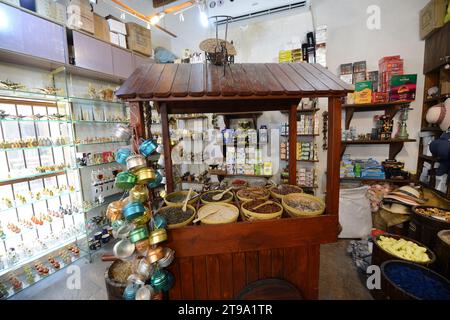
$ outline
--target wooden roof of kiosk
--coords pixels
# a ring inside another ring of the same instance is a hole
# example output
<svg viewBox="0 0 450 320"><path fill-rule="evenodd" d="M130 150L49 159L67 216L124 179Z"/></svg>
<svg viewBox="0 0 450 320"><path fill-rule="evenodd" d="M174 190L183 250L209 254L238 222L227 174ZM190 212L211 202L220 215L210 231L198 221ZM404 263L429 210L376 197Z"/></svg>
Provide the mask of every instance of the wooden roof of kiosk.
<svg viewBox="0 0 450 320"><path fill-rule="evenodd" d="M169 291L169 299L232 299L248 284L257 280L269 278L280 278L292 282L306 299L318 299L318 287L320 244L336 242L338 231L339 174L341 147L341 98L353 91L352 87L318 64L297 63L233 64L225 67L208 64L152 64L138 68L125 82L115 95L129 103L131 110L131 122L139 136L146 138L143 111L143 101L154 101L161 114L163 143L165 152L165 169L168 191L173 191L172 161L167 152L170 148L168 114L193 113L208 113L281 110L289 112L289 179L291 184L296 184L297 108L301 98L328 97L328 144L327 161L326 212L322 216L302 218L286 218L275 220L236 223L223 225L193 226L170 230L167 246L176 250L177 260L170 268L176 279L174 287Z"/></svg>

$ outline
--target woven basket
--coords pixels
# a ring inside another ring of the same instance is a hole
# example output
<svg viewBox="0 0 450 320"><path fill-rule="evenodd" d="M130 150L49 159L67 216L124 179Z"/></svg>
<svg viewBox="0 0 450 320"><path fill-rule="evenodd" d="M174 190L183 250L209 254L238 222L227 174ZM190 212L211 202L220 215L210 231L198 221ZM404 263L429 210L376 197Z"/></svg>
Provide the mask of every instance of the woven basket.
<svg viewBox="0 0 450 320"><path fill-rule="evenodd" d="M265 200L269 199L270 195L270 191L269 193L268 190L264 188L259 188L252 187L248 188L244 188L237 191L236 194L237 198L241 201L246 202L244 201L255 200L251 198L246 198L241 195L241 192L245 191L257 190L264 190L264 195L261 196L256 198L257 199L261 199Z"/></svg>
<svg viewBox="0 0 450 320"><path fill-rule="evenodd" d="M219 193L216 191L225 191L223 190L211 190L202 194L201 198L201 202L204 204L215 203L231 203L233 200L233 193L230 191L223 195L222 200L218 201L210 201L204 200L203 196L209 193Z"/></svg>
<svg viewBox="0 0 450 320"><path fill-rule="evenodd" d="M285 195L282 195L274 192L273 190L277 188L277 186L274 186L269 189L271 196L275 199L277 199L282 200ZM303 189L295 185L286 185L292 187L298 190L298 193L303 193Z"/></svg>
<svg viewBox="0 0 450 320"><path fill-rule="evenodd" d="M325 210L325 203L319 198L308 194L302 193L294 193L286 195L282 198L282 206L288 213L291 217L314 216L321 215ZM320 205L320 209L312 212L302 211L296 208L294 208L286 204L291 200L303 200L315 202Z"/></svg>
<svg viewBox="0 0 450 320"><path fill-rule="evenodd" d="M205 217L205 218L201 220L202 225L203 224L226 224L236 222L239 216L239 210L235 205L228 203L210 203L212 204L207 204L201 207L198 211L198 216L200 216L202 211L206 211L206 213L212 210L213 209L210 208L219 206L229 208L234 211L234 215L229 219L224 219L219 221L215 221L210 218L216 214L212 214L212 216Z"/></svg>
<svg viewBox="0 0 450 320"><path fill-rule="evenodd" d="M228 55L233 56L235 56L237 53L235 48L234 45L229 42L222 39L209 38L209 39L204 40L200 43L199 48L203 51L213 54L216 53L221 52L221 43L225 42Z"/></svg>
<svg viewBox="0 0 450 320"><path fill-rule="evenodd" d="M186 220L182 222L175 224L168 224L167 227L169 229L174 229L183 227L188 225L193 221L196 214L196 210L193 206L189 205L187 205L187 208L192 210L193 212L193 214ZM157 213L161 213L171 207L175 207L182 208L183 205L182 204L180 205L176 205L164 207L160 208Z"/></svg>
<svg viewBox="0 0 450 320"><path fill-rule="evenodd" d="M179 191L168 194L164 199L164 200L167 206L177 206L184 203L182 202L171 202L170 199L175 196L182 195L186 197L188 195L189 191ZM198 198L196 198L189 201L188 200L188 204L192 205L196 203L198 200ZM198 194L194 191L192 191L190 197L192 198Z"/></svg>
<svg viewBox="0 0 450 320"><path fill-rule="evenodd" d="M241 208L241 210L246 220L268 220L281 218L283 211L283 207L278 203L276 202L272 202L280 208L277 212L273 213L259 213L253 212L245 208L246 205L254 201L255 200L249 200L251 201L246 201L242 203Z"/></svg>

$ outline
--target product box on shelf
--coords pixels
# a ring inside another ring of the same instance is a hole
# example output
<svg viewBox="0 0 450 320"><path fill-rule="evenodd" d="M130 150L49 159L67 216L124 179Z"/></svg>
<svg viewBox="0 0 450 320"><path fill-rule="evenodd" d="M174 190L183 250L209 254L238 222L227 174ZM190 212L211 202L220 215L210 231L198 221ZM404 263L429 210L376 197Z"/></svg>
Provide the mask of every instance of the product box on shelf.
<svg viewBox="0 0 450 320"><path fill-rule="evenodd" d="M373 92L378 92L379 90L379 72L377 71L371 71L369 72L368 73L368 80L373 82Z"/></svg>
<svg viewBox="0 0 450 320"><path fill-rule="evenodd" d="M426 39L430 35L436 30L444 25L445 17L447 11L447 7L449 2L448 0L431 0L420 12L420 36L422 40Z"/></svg>
<svg viewBox="0 0 450 320"><path fill-rule="evenodd" d="M389 101L389 94L386 92L373 92L372 97L372 102L375 103L385 103Z"/></svg>
<svg viewBox="0 0 450 320"><path fill-rule="evenodd" d="M290 50L280 50L279 53L279 63L288 62L292 62L292 51Z"/></svg>
<svg viewBox="0 0 450 320"><path fill-rule="evenodd" d="M99 39L108 42L110 42L109 26L108 23L105 18L99 15L95 14L94 15L94 35Z"/></svg>
<svg viewBox="0 0 450 320"><path fill-rule="evenodd" d="M126 41L126 36L124 35L113 32L109 32L110 37L110 41L111 43L124 48L127 48Z"/></svg>
<svg viewBox="0 0 450 320"><path fill-rule="evenodd" d="M118 19L110 15L105 18L107 21L109 25L109 31L124 35L126 36L127 35L127 31L126 24L122 22Z"/></svg>
<svg viewBox="0 0 450 320"><path fill-rule="evenodd" d="M411 74L405 75L393 76L390 81L390 101L414 101L416 96L417 74Z"/></svg>
<svg viewBox="0 0 450 320"><path fill-rule="evenodd" d="M69 28L81 30L89 33L94 34L94 15L92 11L88 1L72 0L67 8L67 25Z"/></svg>
<svg viewBox="0 0 450 320"><path fill-rule="evenodd" d="M151 31L148 29L140 25L135 23L130 22L126 24L127 36L128 48L132 50L147 56L151 56L152 52L151 41Z"/></svg>
<svg viewBox="0 0 450 320"><path fill-rule="evenodd" d="M263 174L266 175L272 175L272 162L264 162L263 169Z"/></svg>
<svg viewBox="0 0 450 320"><path fill-rule="evenodd" d="M372 99L372 91L373 82L371 81L365 81L361 82L357 82L355 85L355 103L358 104L371 103Z"/></svg>

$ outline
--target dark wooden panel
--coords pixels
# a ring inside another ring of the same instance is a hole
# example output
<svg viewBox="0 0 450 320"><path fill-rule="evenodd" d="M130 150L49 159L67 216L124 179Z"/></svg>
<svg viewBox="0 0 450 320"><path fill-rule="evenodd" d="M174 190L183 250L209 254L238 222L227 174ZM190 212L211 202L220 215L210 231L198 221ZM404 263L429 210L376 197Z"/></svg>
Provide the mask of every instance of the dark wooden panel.
<svg viewBox="0 0 450 320"><path fill-rule="evenodd" d="M112 47L111 45L79 32L73 30L73 49L75 57L75 65L82 68L101 72L113 75L113 68Z"/></svg>
<svg viewBox="0 0 450 320"><path fill-rule="evenodd" d="M261 250L259 253L259 278L262 279L267 278L271 278L272 276L272 263L271 250Z"/></svg>
<svg viewBox="0 0 450 320"><path fill-rule="evenodd" d="M316 78L317 78L322 82L327 85L330 89L330 91L339 91L346 90L347 86L347 85L342 84L340 80L337 79L335 80L332 79L337 77L336 76L330 77L331 73L327 74L327 73L323 71L327 70L317 64L305 64L304 66L314 74Z"/></svg>
<svg viewBox="0 0 450 320"><path fill-rule="evenodd" d="M132 74L124 83L119 89L116 93L117 96L121 95L120 96L125 99L128 98L133 98L137 95L136 94L133 90L135 88L139 86L146 78L148 73L152 66L149 64L147 65L143 65L136 68Z"/></svg>
<svg viewBox="0 0 450 320"><path fill-rule="evenodd" d="M424 73L428 73L438 68L446 63L445 58L446 56L450 56L450 23L446 23L446 25L437 31L432 35L425 41L424 67Z"/></svg>
<svg viewBox="0 0 450 320"><path fill-rule="evenodd" d="M171 92L174 97L184 97L188 95L189 85L189 81L191 69L191 64L184 64L184 63L179 65L172 86Z"/></svg>
<svg viewBox="0 0 450 320"><path fill-rule="evenodd" d="M318 91L320 92L324 92L329 90L328 86L327 86L314 76L305 66L308 63L294 63L290 65L299 75L300 75L312 86Z"/></svg>
<svg viewBox="0 0 450 320"><path fill-rule="evenodd" d="M131 52L111 45L113 64L113 71L115 76L123 78L127 78L133 73L134 69L133 58Z"/></svg>
<svg viewBox="0 0 450 320"><path fill-rule="evenodd" d="M232 259L233 281L233 287L234 297L236 297L241 290L245 287L246 283L246 264L245 253L242 252L232 253Z"/></svg>
<svg viewBox="0 0 450 320"><path fill-rule="evenodd" d="M275 278L283 278L284 274L284 250L282 249L272 249L271 251L272 265L272 277Z"/></svg>
<svg viewBox="0 0 450 320"><path fill-rule="evenodd" d="M221 298L220 268L218 255L206 255L207 278L208 295L208 299L214 299L216 300Z"/></svg>
<svg viewBox="0 0 450 320"><path fill-rule="evenodd" d="M332 80L336 83L341 87L345 89L345 91L349 92L353 92L354 90L354 86L345 82L338 77L329 70L326 68L325 68L319 64L311 64L322 73L326 75L328 78Z"/></svg>
<svg viewBox="0 0 450 320"><path fill-rule="evenodd" d="M246 269L246 282L247 284L255 281L259 279L259 262L258 251L253 251L249 252L245 252Z"/></svg>
<svg viewBox="0 0 450 320"><path fill-rule="evenodd" d="M292 283L303 293L302 286L299 286L300 281L299 276L299 269L303 261L300 261L297 259L298 255L298 246L293 248L284 248L284 279L285 279Z"/></svg>
<svg viewBox="0 0 450 320"><path fill-rule="evenodd" d="M258 96L265 96L269 94L269 90L267 88L265 84L265 79L263 79L259 77L257 72L257 68L255 64L251 64L247 63L249 64L242 64L242 66L251 84L251 87L254 94Z"/></svg>
<svg viewBox="0 0 450 320"><path fill-rule="evenodd" d="M298 94L299 90L300 90L296 84L282 71L279 64L271 63L270 64L266 64L266 66L272 74L274 78L276 78L279 83L283 86L284 90L284 94L291 95L293 95Z"/></svg>
<svg viewBox="0 0 450 320"><path fill-rule="evenodd" d="M192 258L188 257L190 258L180 258L179 261L179 265L180 273L182 278L181 285L181 291L183 299L189 299L191 300L195 298L194 287L194 271L193 267Z"/></svg>
<svg viewBox="0 0 450 320"><path fill-rule="evenodd" d="M240 96L249 96L253 94L252 87L252 85L247 76L247 75L242 67L242 65L236 64L231 64L230 66L235 85L236 84L238 84L239 88L238 92Z"/></svg>
<svg viewBox="0 0 450 320"><path fill-rule="evenodd" d="M199 97L204 95L205 91L205 75L204 64L200 63L192 64L189 82L189 95L195 97Z"/></svg>
<svg viewBox="0 0 450 320"><path fill-rule="evenodd" d="M153 93L155 97L169 97L171 94L171 90L172 86L177 70L179 64L167 64L164 69L158 82L154 88L154 92Z"/></svg>
<svg viewBox="0 0 450 320"><path fill-rule="evenodd" d="M337 221L337 215L323 215L316 217L294 218L287 218L265 221L243 222L224 225L192 226L169 230L169 240L167 245L176 251L178 257L194 256L235 252L240 252L279 248L299 246L308 243L326 243L336 241Z"/></svg>
<svg viewBox="0 0 450 320"><path fill-rule="evenodd" d="M230 253L228 254L223 254L219 255L220 271L221 293L221 299L231 299L234 297L233 288L233 267L232 254Z"/></svg>
<svg viewBox="0 0 450 320"><path fill-rule="evenodd" d="M173 275L175 280L174 283L173 287L171 288L169 292L169 296L171 300L178 300L182 299L181 284L183 280L179 271L179 259L175 259L173 263L168 267L168 269Z"/></svg>
<svg viewBox="0 0 450 320"><path fill-rule="evenodd" d="M307 247L308 257L308 265L305 271L305 275L307 275L308 289L305 293L305 297L308 299L318 299L319 295L319 281L320 259L320 245L311 245Z"/></svg>
<svg viewBox="0 0 450 320"><path fill-rule="evenodd" d="M223 70L221 67L220 74L220 80L221 92L222 96L234 96L238 94L239 92L239 83L234 81L231 69L229 66L226 66L226 71L224 75Z"/></svg>
<svg viewBox="0 0 450 320"><path fill-rule="evenodd" d="M297 110L298 104L292 104L290 109L289 116L289 141L288 139L289 147L289 169L288 167L289 173L289 183L296 186L297 182L296 178L297 176L297 136Z"/></svg>
<svg viewBox="0 0 450 320"><path fill-rule="evenodd" d="M207 299L208 295L207 277L206 260L205 256L192 257L193 261L194 284L195 299L203 300Z"/></svg>
<svg viewBox="0 0 450 320"><path fill-rule="evenodd" d="M159 64L153 64L151 68L147 73L145 77L145 78L140 80L140 85L138 90L136 90L137 96L144 98L152 98L153 96L153 90L155 86L158 82L163 71L165 65ZM127 81L131 81L130 77Z"/></svg>
<svg viewBox="0 0 450 320"><path fill-rule="evenodd" d="M283 87L277 80L269 70L264 63L263 63L259 69L258 67L257 74L262 78L260 79L264 79L264 82L271 95L281 95L285 92Z"/></svg>
<svg viewBox="0 0 450 320"><path fill-rule="evenodd" d="M221 95L221 91L220 78L222 74L220 72L219 68L210 65L206 65L206 92L208 96L217 96Z"/></svg>
<svg viewBox="0 0 450 320"><path fill-rule="evenodd" d="M288 76L290 80L295 83L298 88L303 92L312 92L316 91L316 88L315 88L310 84L300 75L291 67L289 63L284 63L286 64L280 64L279 66L282 71Z"/></svg>

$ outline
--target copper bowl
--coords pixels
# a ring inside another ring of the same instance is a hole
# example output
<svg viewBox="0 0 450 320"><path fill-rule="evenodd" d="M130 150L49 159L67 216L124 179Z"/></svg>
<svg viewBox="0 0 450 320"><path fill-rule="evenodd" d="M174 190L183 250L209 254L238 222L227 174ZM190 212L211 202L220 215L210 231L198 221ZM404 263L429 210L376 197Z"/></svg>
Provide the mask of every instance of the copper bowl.
<svg viewBox="0 0 450 320"><path fill-rule="evenodd" d="M150 264L154 263L162 259L163 258L165 253L163 248L160 246L155 247L157 248L153 248L149 250L147 254L146 261Z"/></svg>
<svg viewBox="0 0 450 320"><path fill-rule="evenodd" d="M118 200L110 203L107 208L106 215L111 221L112 222L119 220L121 220L123 217L122 211L124 206L124 204L122 201Z"/></svg>
<svg viewBox="0 0 450 320"><path fill-rule="evenodd" d="M156 177L154 169L145 167L145 168L138 169L135 173L137 177L137 182L135 182L139 185L145 185L154 180L155 180L155 176Z"/></svg>
<svg viewBox="0 0 450 320"><path fill-rule="evenodd" d="M127 166L127 170L134 172L142 168L145 168L146 166L146 160L144 156L140 155L132 155L128 157L126 161Z"/></svg>
<svg viewBox="0 0 450 320"><path fill-rule="evenodd" d="M149 243L148 239L144 239L135 243L135 247L138 253L144 254L149 248L150 247L150 243Z"/></svg>

